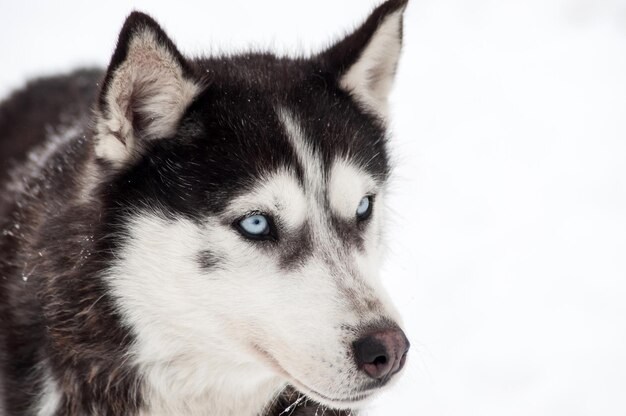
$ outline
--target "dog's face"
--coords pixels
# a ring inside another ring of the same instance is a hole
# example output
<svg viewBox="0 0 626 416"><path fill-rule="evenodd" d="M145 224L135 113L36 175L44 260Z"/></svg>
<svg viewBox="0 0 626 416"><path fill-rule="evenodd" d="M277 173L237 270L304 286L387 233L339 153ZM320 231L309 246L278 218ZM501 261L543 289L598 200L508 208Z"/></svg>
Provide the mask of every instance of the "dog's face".
<svg viewBox="0 0 626 416"><path fill-rule="evenodd" d="M379 283L378 274L382 243L385 186L389 171L386 143L386 100L400 51L403 1L383 3L358 31L312 59L290 59L258 55L186 61L158 26L145 15L134 14L127 20L102 89L96 124L96 156L109 178L101 193L106 202L111 234L115 239L115 260L107 273L107 281L117 297L120 312L137 337L135 360L148 369L162 362L182 373L187 390L202 392L193 373L208 374L219 368L225 384L241 377L280 379L320 402L335 407L351 407L387 383L404 364L408 343L398 325L398 316Z"/></svg>

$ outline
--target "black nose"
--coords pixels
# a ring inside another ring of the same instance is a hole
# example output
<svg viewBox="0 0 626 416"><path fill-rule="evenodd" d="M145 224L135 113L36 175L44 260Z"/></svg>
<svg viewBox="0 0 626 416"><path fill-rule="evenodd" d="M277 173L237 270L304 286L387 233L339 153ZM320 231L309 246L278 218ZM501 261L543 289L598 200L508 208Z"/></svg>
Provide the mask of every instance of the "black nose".
<svg viewBox="0 0 626 416"><path fill-rule="evenodd" d="M404 366L410 345L403 331L398 328L388 328L369 333L355 342L353 344L357 367L372 378L383 381L387 381L390 377L399 371Z"/></svg>

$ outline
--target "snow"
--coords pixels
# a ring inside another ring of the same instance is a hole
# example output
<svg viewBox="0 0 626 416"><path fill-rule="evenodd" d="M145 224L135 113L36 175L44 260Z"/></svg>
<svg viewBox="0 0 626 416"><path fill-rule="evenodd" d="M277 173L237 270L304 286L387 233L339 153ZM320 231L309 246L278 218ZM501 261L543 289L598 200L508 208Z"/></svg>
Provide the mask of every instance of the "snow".
<svg viewBox="0 0 626 416"><path fill-rule="evenodd" d="M405 21L405 47L392 102L397 168L390 201L389 256L383 275L404 316L413 348L405 377L373 404L368 415L617 415L626 413L626 207L626 0L411 0ZM249 42L282 50L316 50L356 23L376 2L372 0L262 1L194 2L122 2L40 1L0 3L0 54L4 59L0 79L0 96L22 83L29 76L66 70L81 64L105 65L124 17L133 7L154 14L186 53L245 47Z"/></svg>

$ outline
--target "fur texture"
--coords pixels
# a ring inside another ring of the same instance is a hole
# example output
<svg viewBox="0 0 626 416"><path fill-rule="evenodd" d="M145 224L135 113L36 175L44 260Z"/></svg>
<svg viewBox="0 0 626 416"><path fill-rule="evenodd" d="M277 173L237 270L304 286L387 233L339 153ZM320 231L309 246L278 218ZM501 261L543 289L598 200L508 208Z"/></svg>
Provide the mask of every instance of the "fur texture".
<svg viewBox="0 0 626 416"><path fill-rule="evenodd" d="M309 58L279 58L269 53L186 59L152 18L136 12L127 17L107 71L83 70L65 76L34 81L0 105L0 178L3 190L0 202L0 414L57 416L66 415L282 415L349 414L388 384L388 379L373 379L357 366L353 343L375 330L400 327L400 320L378 279L385 189L390 169L387 153L386 102L401 47L403 0L390 0L378 7L363 25L335 45ZM238 229L239 220L253 214L269 217L273 238L251 239ZM364 196L373 204L371 217L361 222L354 213Z"/></svg>

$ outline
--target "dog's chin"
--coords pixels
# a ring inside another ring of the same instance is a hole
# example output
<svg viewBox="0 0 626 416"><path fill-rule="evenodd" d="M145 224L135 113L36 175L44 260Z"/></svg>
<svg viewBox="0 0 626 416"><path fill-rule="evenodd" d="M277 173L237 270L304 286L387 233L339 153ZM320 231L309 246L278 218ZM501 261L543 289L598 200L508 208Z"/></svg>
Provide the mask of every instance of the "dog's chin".
<svg viewBox="0 0 626 416"><path fill-rule="evenodd" d="M306 395L310 397L317 402L332 409L341 410L356 410L365 407L372 399L376 394L373 392L369 394L359 395L347 398L341 399L330 399L322 396L314 392L307 392Z"/></svg>
<svg viewBox="0 0 626 416"><path fill-rule="evenodd" d="M321 393L310 388L297 380L291 380L290 383L306 396L318 403L329 408L339 410L354 410L363 407L375 397L381 390L380 388L359 393L343 396L332 396Z"/></svg>
<svg viewBox="0 0 626 416"><path fill-rule="evenodd" d="M359 392L347 395L343 397L339 395L335 396L327 395L313 389L306 384L290 377L290 383L302 393L313 400L329 408L340 410L358 410L364 407L381 393L397 383L400 374L396 374L396 377L392 377L388 382L382 385Z"/></svg>

